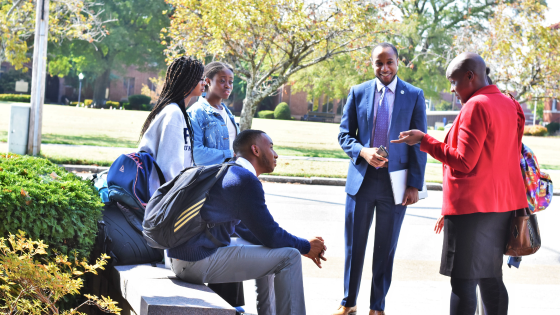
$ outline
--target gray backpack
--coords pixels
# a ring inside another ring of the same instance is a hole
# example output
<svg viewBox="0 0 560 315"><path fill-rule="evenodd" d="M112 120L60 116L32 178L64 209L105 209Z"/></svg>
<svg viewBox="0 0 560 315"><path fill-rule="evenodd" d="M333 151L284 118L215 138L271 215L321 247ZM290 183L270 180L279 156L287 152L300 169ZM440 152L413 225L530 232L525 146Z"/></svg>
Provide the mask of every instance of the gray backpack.
<svg viewBox="0 0 560 315"><path fill-rule="evenodd" d="M201 219L200 211L208 197L208 193L215 183L226 174L229 167L239 165L228 162L209 166L198 166L187 168L172 180L160 187L147 204L143 224L143 236L151 248L168 249L176 247L186 242L193 237L201 233L206 233L207 237L218 247L225 246L213 236L208 230L214 226Z"/></svg>

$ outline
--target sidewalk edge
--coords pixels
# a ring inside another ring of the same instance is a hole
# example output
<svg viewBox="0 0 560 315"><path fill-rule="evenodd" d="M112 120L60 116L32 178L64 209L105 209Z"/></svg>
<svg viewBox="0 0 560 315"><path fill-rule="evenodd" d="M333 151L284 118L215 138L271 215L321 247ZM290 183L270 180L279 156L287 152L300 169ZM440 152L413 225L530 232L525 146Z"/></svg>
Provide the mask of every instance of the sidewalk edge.
<svg viewBox="0 0 560 315"><path fill-rule="evenodd" d="M346 178L336 178L314 177L307 178L305 177L278 176L274 175L262 175L258 178L264 182L297 184L314 185L346 186ZM109 169L109 167L98 166L94 165L72 165L64 164L63 167L70 172L81 172L98 173ZM437 191L442 191L442 184L436 183L426 183L428 190ZM553 194L555 196L560 196L560 190L556 190Z"/></svg>

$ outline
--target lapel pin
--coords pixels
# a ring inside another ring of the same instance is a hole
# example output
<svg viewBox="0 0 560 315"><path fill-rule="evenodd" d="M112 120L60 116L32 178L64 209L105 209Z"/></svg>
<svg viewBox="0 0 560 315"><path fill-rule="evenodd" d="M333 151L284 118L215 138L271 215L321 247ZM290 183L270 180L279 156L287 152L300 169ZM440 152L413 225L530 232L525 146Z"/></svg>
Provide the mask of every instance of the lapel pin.
<svg viewBox="0 0 560 315"><path fill-rule="evenodd" d="M401 94L404 94L404 90L401 90Z"/></svg>

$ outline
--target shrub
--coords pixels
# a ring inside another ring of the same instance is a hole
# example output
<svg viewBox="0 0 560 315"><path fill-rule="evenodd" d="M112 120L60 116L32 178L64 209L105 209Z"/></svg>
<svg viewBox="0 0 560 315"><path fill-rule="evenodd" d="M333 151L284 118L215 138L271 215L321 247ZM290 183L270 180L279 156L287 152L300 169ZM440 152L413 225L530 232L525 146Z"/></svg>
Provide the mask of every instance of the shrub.
<svg viewBox="0 0 560 315"><path fill-rule="evenodd" d="M30 95L18 94L0 94L0 101L15 102L24 102L29 103L30 101Z"/></svg>
<svg viewBox="0 0 560 315"><path fill-rule="evenodd" d="M105 105L108 107L111 106L113 106L113 108L117 108L120 107L120 103L119 102L111 101L107 101Z"/></svg>
<svg viewBox="0 0 560 315"><path fill-rule="evenodd" d="M445 127L441 126L436 129L439 131L444 131L445 129Z"/></svg>
<svg viewBox="0 0 560 315"><path fill-rule="evenodd" d="M145 111L151 111L152 107L150 104L142 104L140 110Z"/></svg>
<svg viewBox="0 0 560 315"><path fill-rule="evenodd" d="M291 118L291 114L290 109L288 104L284 102L282 102L277 105L274 111L274 118L277 119L286 120L290 120Z"/></svg>
<svg viewBox="0 0 560 315"><path fill-rule="evenodd" d="M530 126L525 126L524 129L524 135L539 136L544 136L546 135L548 131L547 128L544 127L539 125L532 125Z"/></svg>
<svg viewBox="0 0 560 315"><path fill-rule="evenodd" d="M259 118L268 119L273 119L274 117L274 111L266 110L262 110L264 111L259 111L257 115L258 115Z"/></svg>
<svg viewBox="0 0 560 315"><path fill-rule="evenodd" d="M87 106L88 106L92 105L93 101L92 99L85 99L84 101L84 105Z"/></svg>
<svg viewBox="0 0 560 315"><path fill-rule="evenodd" d="M90 181L83 180L73 174L45 159L27 156L20 156L12 154L0 154L0 216L2 220L0 227L0 237L6 237L10 232L25 231L31 238L41 239L50 244L50 248L64 255L71 255L75 251L82 257L88 257L94 244L97 231L97 221L101 216L102 204L96 190Z"/></svg>
<svg viewBox="0 0 560 315"><path fill-rule="evenodd" d="M129 102L132 109L140 110L144 107L141 105L149 105L151 101L151 97L144 95L140 94L138 95L132 95L128 97L128 102Z"/></svg>
<svg viewBox="0 0 560 315"><path fill-rule="evenodd" d="M550 135L555 134L556 132L560 130L560 123L556 122L550 122L546 127L547 130Z"/></svg>
<svg viewBox="0 0 560 315"><path fill-rule="evenodd" d="M38 259L38 256L47 254L46 250L48 246L41 241L34 241L25 237L25 233L21 231L17 236L10 234L7 239L0 237L0 293L0 304L4 314L84 314L76 310L84 305L95 305L105 312L119 314L120 310L113 301L109 298L86 295L87 300L77 307L61 313L56 303L69 294L76 295L83 286L83 280L79 277L85 273L97 274L96 268L103 270L107 263L108 256L104 254L94 265L90 265L84 260L73 260L69 261L67 256L62 255L48 259Z"/></svg>
<svg viewBox="0 0 560 315"><path fill-rule="evenodd" d="M130 103L126 102L123 102L122 105L123 106L125 110L130 110L131 108Z"/></svg>

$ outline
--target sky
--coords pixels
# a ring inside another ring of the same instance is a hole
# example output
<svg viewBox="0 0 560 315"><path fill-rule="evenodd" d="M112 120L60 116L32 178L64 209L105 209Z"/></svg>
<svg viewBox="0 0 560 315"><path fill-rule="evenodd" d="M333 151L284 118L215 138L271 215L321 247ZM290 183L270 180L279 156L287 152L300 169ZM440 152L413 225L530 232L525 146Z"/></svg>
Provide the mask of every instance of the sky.
<svg viewBox="0 0 560 315"><path fill-rule="evenodd" d="M547 0L547 4L549 9L547 13L545 15L546 20L545 21L545 25L549 26L560 22L560 0Z"/></svg>

